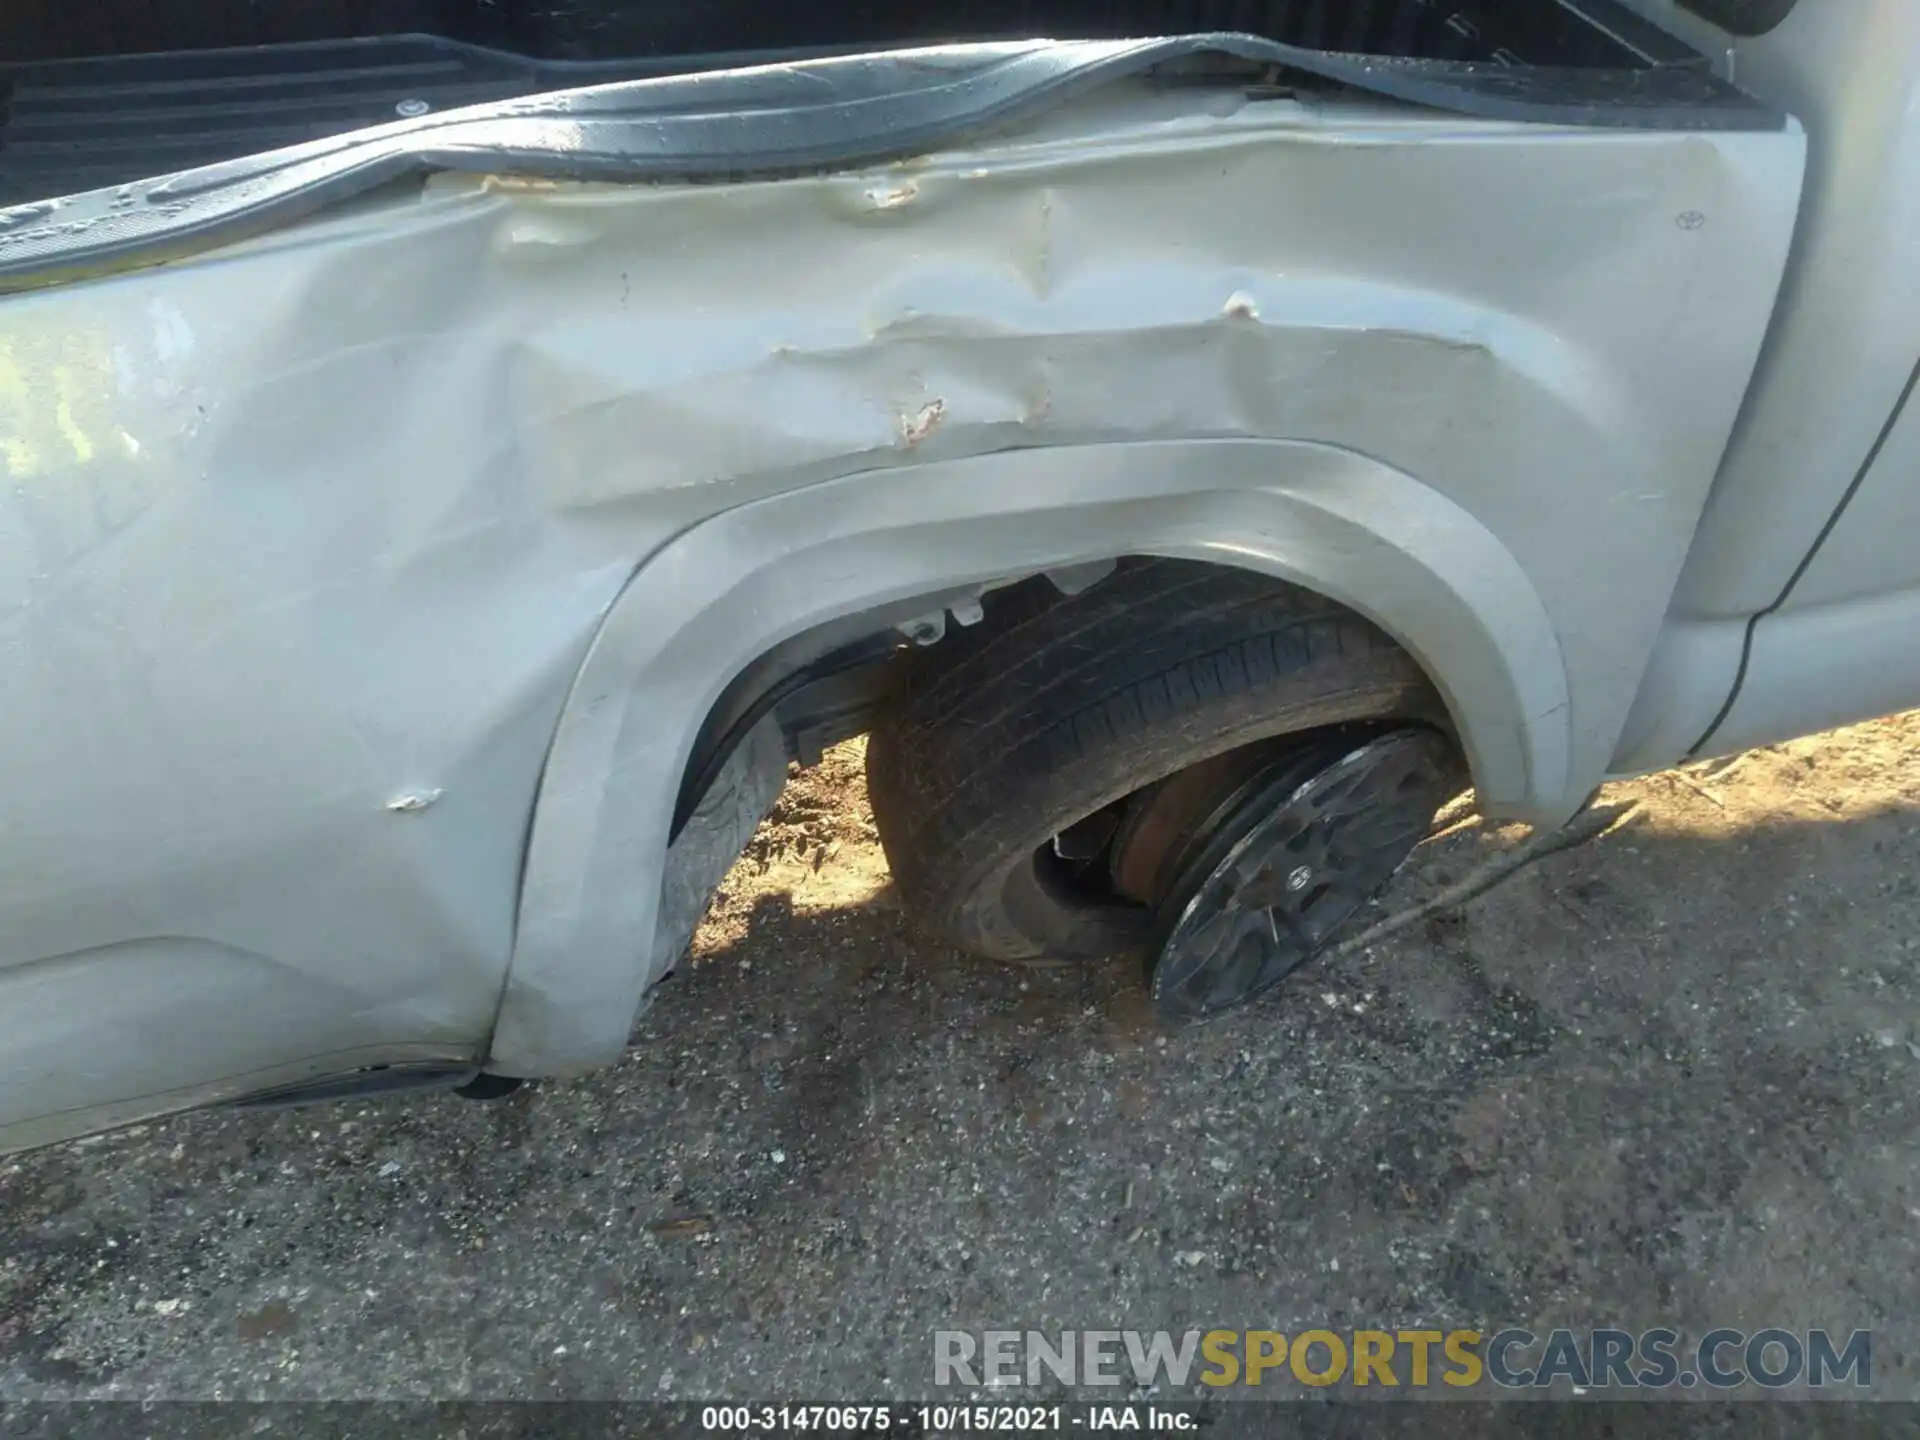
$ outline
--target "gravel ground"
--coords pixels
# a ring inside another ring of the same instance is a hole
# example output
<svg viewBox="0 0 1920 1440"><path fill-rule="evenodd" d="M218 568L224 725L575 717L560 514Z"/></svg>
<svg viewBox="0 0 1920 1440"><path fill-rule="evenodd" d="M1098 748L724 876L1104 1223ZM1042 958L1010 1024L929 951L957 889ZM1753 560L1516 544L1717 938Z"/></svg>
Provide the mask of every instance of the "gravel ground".
<svg viewBox="0 0 1920 1440"><path fill-rule="evenodd" d="M919 939L891 902L852 746L797 779L723 890L691 960L662 992L623 1066L486 1105L440 1097L268 1114L202 1114L0 1162L0 1396L862 1398L928 1395L935 1328L1623 1327L1872 1328L1875 1394L1915 1398L1920 1199L1915 1093L1920 1070L1920 717L1907 716L1608 789L1607 832L1297 979L1282 997L1209 1028L1161 1031L1127 966L1025 972L976 963ZM1520 836L1470 821L1421 850L1387 902L1399 909L1435 896Z"/></svg>

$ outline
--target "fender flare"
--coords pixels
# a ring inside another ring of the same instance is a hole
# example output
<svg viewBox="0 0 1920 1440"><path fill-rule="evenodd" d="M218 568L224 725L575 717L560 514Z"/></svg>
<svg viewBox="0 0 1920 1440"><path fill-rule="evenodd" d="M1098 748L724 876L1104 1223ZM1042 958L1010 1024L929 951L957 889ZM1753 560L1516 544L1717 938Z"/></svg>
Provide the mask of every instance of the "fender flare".
<svg viewBox="0 0 1920 1440"><path fill-rule="evenodd" d="M502 1074L562 1074L615 1061L649 988L660 884L677 788L703 718L732 677L771 645L841 615L954 586L1130 553L1194 558L1258 569L1321 592L1368 616L1406 646L1440 688L1465 744L1483 806L1504 815L1555 822L1570 812L1571 721L1567 672L1553 625L1537 591L1515 557L1469 512L1414 477L1350 450L1290 440L1182 440L1007 451L914 467L863 471L726 510L681 533L640 564L609 609L577 674L554 734L530 826L514 949L487 1065Z"/></svg>

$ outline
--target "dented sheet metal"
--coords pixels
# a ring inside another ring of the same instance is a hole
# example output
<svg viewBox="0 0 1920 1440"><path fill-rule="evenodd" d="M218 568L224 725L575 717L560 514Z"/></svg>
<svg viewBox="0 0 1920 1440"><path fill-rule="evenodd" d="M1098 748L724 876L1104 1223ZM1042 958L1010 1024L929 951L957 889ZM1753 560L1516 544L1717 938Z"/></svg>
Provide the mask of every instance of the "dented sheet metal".
<svg viewBox="0 0 1920 1440"><path fill-rule="evenodd" d="M446 170L494 172L555 179L620 181L780 175L857 165L929 151L1031 117L1121 79L1197 56L1224 57L1348 85L1370 93L1480 116L1546 123L1669 130L1779 129L1785 118L1711 74L1702 63L1656 65L1640 70L1518 67L1344 54L1278 43L1255 35L1222 33L1156 39L968 44L828 58L616 84L507 101L371 129L158 179L0 211L0 288L28 286L186 254L281 225L410 175Z"/></svg>
<svg viewBox="0 0 1920 1440"><path fill-rule="evenodd" d="M147 1113L376 1056L492 1057L513 1073L553 1073L610 1059L685 919L659 924L667 837L681 771L707 709L744 662L819 619L1138 548L1260 566L1348 597L1413 645L1455 705L1489 794L1512 813L1553 815L1603 772L1749 373L1793 223L1803 153L1797 131L1695 134L1545 129L1349 101L1311 104L1117 83L1007 134L903 164L769 182L628 186L446 174L181 263L0 299L0 1143Z"/></svg>

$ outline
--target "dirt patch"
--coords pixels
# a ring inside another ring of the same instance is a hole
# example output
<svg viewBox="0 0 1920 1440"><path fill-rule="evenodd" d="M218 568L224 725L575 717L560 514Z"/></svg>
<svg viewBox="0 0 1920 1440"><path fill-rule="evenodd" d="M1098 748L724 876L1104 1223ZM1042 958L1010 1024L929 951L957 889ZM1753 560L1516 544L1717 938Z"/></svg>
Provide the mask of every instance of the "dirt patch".
<svg viewBox="0 0 1920 1440"><path fill-rule="evenodd" d="M1920 1398L1920 723L1916 714L1606 788L1618 824L1305 972L1266 1001L1209 1025L1171 1032L1157 1021L1130 963L1029 970L981 963L927 940L895 906L865 800L859 744L794 777L618 1066L481 1105L445 1097L178 1119L0 1162L0 1395L745 1399L930 1397L932 1334L939 1328L1530 1328L1589 1325L1873 1330L1873 1396ZM1459 811L1398 878L1382 914L1431 901L1529 838Z"/></svg>
<svg viewBox="0 0 1920 1440"><path fill-rule="evenodd" d="M793 766L780 798L716 893L707 917L693 943L691 955L696 962L742 941L755 914L765 910L770 899L786 912L813 912L868 903L891 904L889 873L867 799L865 780L865 736L827 750L820 763L811 767Z"/></svg>

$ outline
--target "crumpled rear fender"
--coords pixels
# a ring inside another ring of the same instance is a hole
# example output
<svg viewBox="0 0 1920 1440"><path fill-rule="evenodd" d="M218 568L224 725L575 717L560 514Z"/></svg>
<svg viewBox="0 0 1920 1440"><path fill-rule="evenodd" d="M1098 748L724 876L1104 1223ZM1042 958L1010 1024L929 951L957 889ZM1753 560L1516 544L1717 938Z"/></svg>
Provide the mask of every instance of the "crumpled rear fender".
<svg viewBox="0 0 1920 1440"><path fill-rule="evenodd" d="M786 634L893 598L1134 549L1253 565L1328 590L1400 635L1448 696L1491 806L1551 821L1604 774L1750 373L1793 225L1804 146L1798 131L1588 131L1480 120L1349 99L1308 102L1119 84L987 139L880 168L753 183L618 185L444 174L189 260L0 298L0 983L0 1017L28 985L75 1028L38 1049L0 1038L0 1096L24 1115L215 1083L292 1058L430 1042L520 1073L562 1072L616 1056L651 975L666 829L695 727L734 672ZM193 1048L97 1001L99 964L164 980ZM82 1076L59 1056L112 1057Z"/></svg>
<svg viewBox="0 0 1920 1440"><path fill-rule="evenodd" d="M1553 821L1569 808L1569 693L1559 645L1541 599L1512 555L1463 509L1416 479L1349 450L1285 441L1182 441L1016 451L925 465L910 477L874 470L738 507L691 529L650 558L614 603L579 672L558 727L533 818L514 955L489 1064L508 1074L606 1062L619 1054L661 957L652 949L667 842L676 789L701 722L732 676L771 645L846 613L943 588L1128 553L1185 556L1258 569L1318 590L1366 614L1403 642L1438 682L1468 749L1483 805Z"/></svg>

